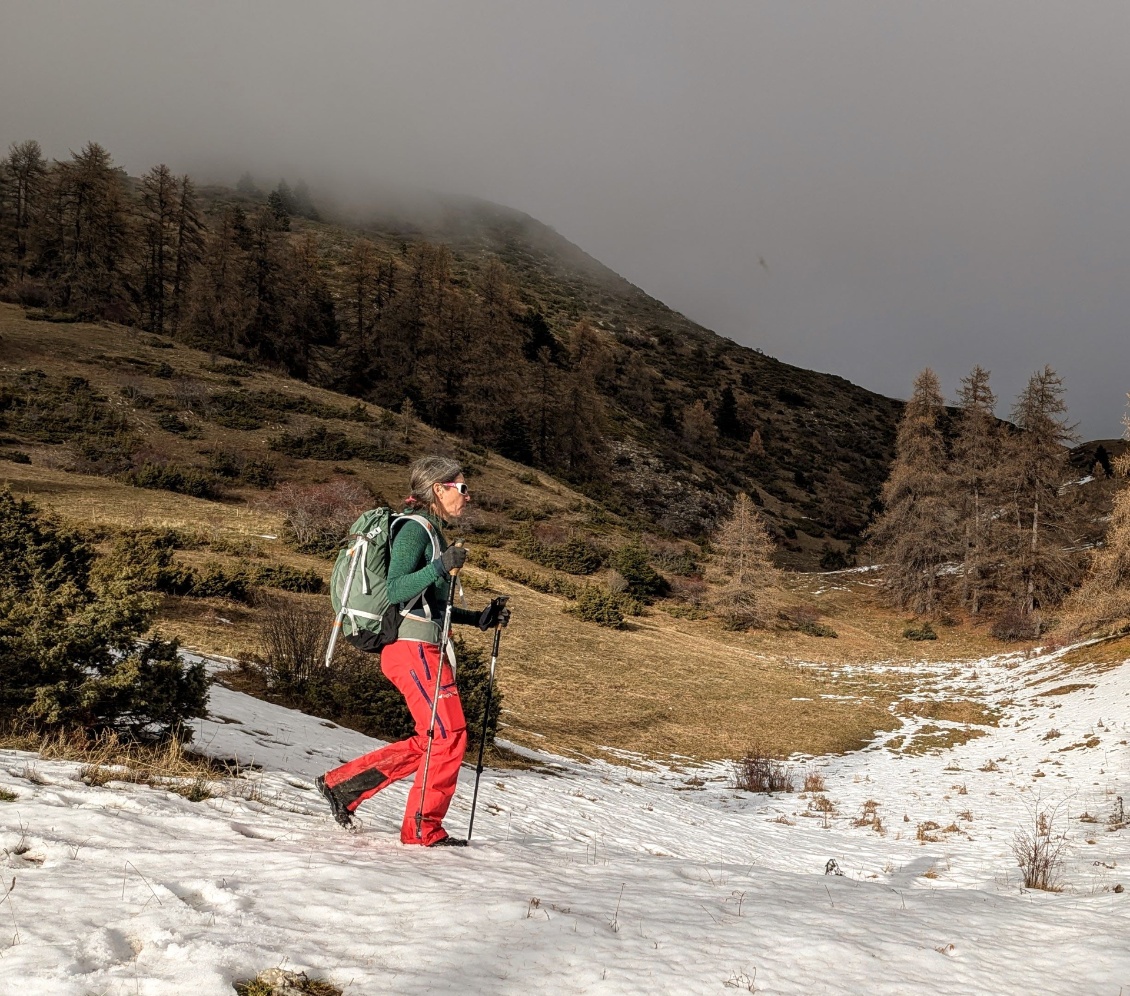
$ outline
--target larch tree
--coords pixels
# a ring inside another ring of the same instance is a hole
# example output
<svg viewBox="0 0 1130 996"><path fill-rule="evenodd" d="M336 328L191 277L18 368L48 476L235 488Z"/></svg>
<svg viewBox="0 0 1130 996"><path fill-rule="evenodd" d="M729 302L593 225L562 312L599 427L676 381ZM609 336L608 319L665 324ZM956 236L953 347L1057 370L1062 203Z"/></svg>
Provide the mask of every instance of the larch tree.
<svg viewBox="0 0 1130 996"><path fill-rule="evenodd" d="M877 554L885 566L884 586L894 604L918 613L931 613L939 606L939 581L943 567L958 558L955 516L950 498L946 450L941 426L944 404L937 375L927 368L915 378L913 393L905 408L897 432L895 461L881 492L883 510L870 530Z"/></svg>
<svg viewBox="0 0 1130 996"><path fill-rule="evenodd" d="M175 273L177 233L177 181L166 164L159 164L142 177L141 184L142 225L144 236L141 291L145 314L145 329L161 335L166 331L166 312L172 280Z"/></svg>
<svg viewBox="0 0 1130 996"><path fill-rule="evenodd" d="M89 142L62 167L67 209L65 217L70 230L65 237L64 265L63 276L67 290L67 305L82 314L121 319L125 314L116 313L115 305L126 299L121 287L125 276L124 269L130 238L123 171L115 165L109 152L97 143Z"/></svg>
<svg viewBox="0 0 1130 996"><path fill-rule="evenodd" d="M29 253L29 238L41 207L47 164L38 141L29 140L10 145L8 155L2 164L6 181L7 221L5 236L11 241L8 247L16 279L25 277Z"/></svg>
<svg viewBox="0 0 1130 996"><path fill-rule="evenodd" d="M969 375L963 379L958 401L961 411L950 467L953 501L962 549L961 602L974 617L982 612L992 592L999 541L998 515L1001 503L1001 457L1002 433L994 413L996 398L989 385L989 372L976 365Z"/></svg>
<svg viewBox="0 0 1130 996"><path fill-rule="evenodd" d="M186 173L178 180L175 210L175 234L173 246L174 257L170 307L169 312L170 330L174 335L179 331L183 317L186 311L187 293L193 271L203 259L205 228L198 207L194 185Z"/></svg>
<svg viewBox="0 0 1130 996"><path fill-rule="evenodd" d="M1070 536L1072 492L1064 487L1071 475L1067 445L1076 439L1074 428L1068 421L1062 378L1048 365L1042 371L1034 373L1012 409L1012 421L1021 431L1013 437L1010 456L1005 466L1006 484L1010 499L1010 519L1015 528L1003 566L1011 599L1021 615L1028 616L1039 607L1057 604L1077 580L1080 560L1066 548Z"/></svg>
<svg viewBox="0 0 1130 996"><path fill-rule="evenodd" d="M713 447L717 443L718 433L714 420L704 402L701 397L683 411L682 434L685 441L693 446L706 449Z"/></svg>
<svg viewBox="0 0 1130 996"><path fill-rule="evenodd" d="M720 525L711 538L714 555L708 571L708 578L712 584L712 604L728 628L739 629L764 626L772 619L777 607L780 575L772 560L774 545L762 518L748 495L743 492L736 497L730 514Z"/></svg>

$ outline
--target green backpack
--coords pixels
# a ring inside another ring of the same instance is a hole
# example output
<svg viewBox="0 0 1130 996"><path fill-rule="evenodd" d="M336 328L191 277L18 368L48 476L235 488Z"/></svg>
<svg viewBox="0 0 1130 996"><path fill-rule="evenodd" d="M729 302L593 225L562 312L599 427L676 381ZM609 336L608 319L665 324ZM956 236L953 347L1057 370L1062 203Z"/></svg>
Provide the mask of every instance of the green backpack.
<svg viewBox="0 0 1130 996"><path fill-rule="evenodd" d="M330 585L331 600L336 616L325 659L326 667L330 665L339 635L366 653L374 653L397 639L401 614L400 606L389 602L387 591L387 575L392 537L399 526L410 519L425 527L432 542L433 558L439 555L439 540L432 525L423 516L411 514L395 515L386 506L364 512L351 526L346 545L339 553L332 573Z"/></svg>

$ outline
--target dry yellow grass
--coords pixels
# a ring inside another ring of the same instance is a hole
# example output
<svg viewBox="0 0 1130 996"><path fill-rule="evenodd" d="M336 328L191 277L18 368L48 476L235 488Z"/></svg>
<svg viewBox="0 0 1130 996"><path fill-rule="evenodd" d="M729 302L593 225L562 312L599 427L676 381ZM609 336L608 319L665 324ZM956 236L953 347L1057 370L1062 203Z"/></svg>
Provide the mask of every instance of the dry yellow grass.
<svg viewBox="0 0 1130 996"><path fill-rule="evenodd" d="M967 699L903 699L894 709L899 715L916 716L921 718L956 723L986 725L998 725L1000 712L981 703Z"/></svg>
<svg viewBox="0 0 1130 996"><path fill-rule="evenodd" d="M56 732L45 732L29 728L9 728L0 730L0 748L37 752L44 759L78 761L84 764L83 777L92 784L104 784L110 780L156 783L165 780L188 780L192 783L217 779L237 773L233 767L192 752L177 740L171 739L158 744L137 743L123 740L111 732L92 735L79 728Z"/></svg>

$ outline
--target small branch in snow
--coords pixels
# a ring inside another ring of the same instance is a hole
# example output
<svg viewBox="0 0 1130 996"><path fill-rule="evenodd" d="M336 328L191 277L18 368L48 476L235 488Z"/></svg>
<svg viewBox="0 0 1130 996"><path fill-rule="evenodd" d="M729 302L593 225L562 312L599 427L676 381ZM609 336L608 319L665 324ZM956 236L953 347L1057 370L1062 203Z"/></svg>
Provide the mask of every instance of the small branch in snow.
<svg viewBox="0 0 1130 996"><path fill-rule="evenodd" d="M162 907L163 903L153 888L145 877L136 867L131 861L127 860L123 869L122 899L124 900L126 873L126 868L132 868L135 872L142 880L146 884L153 896Z"/></svg>

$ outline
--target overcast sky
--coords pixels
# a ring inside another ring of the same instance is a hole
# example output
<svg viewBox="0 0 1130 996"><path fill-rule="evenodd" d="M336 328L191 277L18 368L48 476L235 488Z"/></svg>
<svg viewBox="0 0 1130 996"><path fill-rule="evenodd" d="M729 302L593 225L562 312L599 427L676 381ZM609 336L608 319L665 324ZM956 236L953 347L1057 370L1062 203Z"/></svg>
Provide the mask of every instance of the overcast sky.
<svg viewBox="0 0 1130 996"><path fill-rule="evenodd" d="M96 139L135 175L162 160L176 170L236 177L245 167L267 178L332 176L402 182L499 201L533 214L653 295L721 334L795 364L837 373L878 392L905 398L917 370L931 365L951 398L974 363L991 369L1003 416L1031 373L1048 362L1064 376L1072 416L1085 437L1118 436L1130 379L1130 68L1130 3L873 0L663 3L451 0L447 2L209 2L0 0L0 143L34 137L56 158Z"/></svg>

